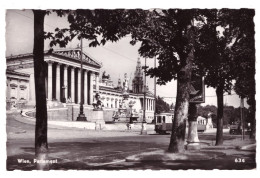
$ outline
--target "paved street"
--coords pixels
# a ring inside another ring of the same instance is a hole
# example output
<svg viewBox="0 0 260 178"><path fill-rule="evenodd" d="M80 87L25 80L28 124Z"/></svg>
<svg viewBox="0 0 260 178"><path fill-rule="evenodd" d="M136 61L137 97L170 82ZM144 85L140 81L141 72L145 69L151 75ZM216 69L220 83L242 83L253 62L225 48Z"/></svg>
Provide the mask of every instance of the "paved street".
<svg viewBox="0 0 260 178"><path fill-rule="evenodd" d="M106 169L110 170L125 169L171 169L175 170L180 169L253 169L256 167L255 158L255 150L238 150L236 147L254 143L254 141L247 138L242 143L241 136L225 134L223 139L225 139L224 146L220 147L211 146L214 144L215 134L199 134L199 138L202 143L202 150L186 154L190 160L164 160L159 158L158 151L164 152L167 148L169 143L170 135L158 135L154 134L148 135L142 135L138 132L120 131L92 131L88 130L67 128L62 127L57 129L51 128L48 130L49 154L49 159L57 159L57 163L51 164L50 169L81 169L92 170ZM22 117L18 114L15 115L7 114L7 133L8 138L7 145L7 170L12 170L16 169L29 170L35 169L35 164L18 163L17 159L33 160L34 156L34 125L25 124L15 120L15 117ZM136 160L126 159L142 153L151 153L153 155L143 156L141 160ZM201 160L193 158L192 155L198 155L202 155ZM238 163L236 160L245 160Z"/></svg>

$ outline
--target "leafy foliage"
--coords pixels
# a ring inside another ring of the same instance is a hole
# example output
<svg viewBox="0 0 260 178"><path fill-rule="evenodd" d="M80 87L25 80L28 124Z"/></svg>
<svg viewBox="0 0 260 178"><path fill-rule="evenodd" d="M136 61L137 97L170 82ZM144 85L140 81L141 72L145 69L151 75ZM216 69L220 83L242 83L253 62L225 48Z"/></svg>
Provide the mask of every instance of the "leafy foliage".
<svg viewBox="0 0 260 178"><path fill-rule="evenodd" d="M223 111L224 112L223 117L223 122L224 126L225 126L232 123L233 122L240 122L241 118L241 112L240 107L236 108L232 106L224 106ZM198 115L203 117L206 118L207 118L209 113L212 113L211 117L213 122L215 127L217 124L217 117L216 119L217 111L217 107L213 105L207 105L205 106L199 106L198 109ZM250 122L250 120L249 109L246 109L245 107L245 122Z"/></svg>
<svg viewBox="0 0 260 178"><path fill-rule="evenodd" d="M170 108L169 104L164 101L163 98L162 99L159 95L156 99L156 113L167 112L171 111L170 110Z"/></svg>
<svg viewBox="0 0 260 178"><path fill-rule="evenodd" d="M237 87L241 89L238 85L243 85L249 82L253 83L255 70L254 69L255 56L254 39L254 25L253 20L254 14L254 10L248 9L241 9L237 10L227 9L218 10L214 9L209 11L206 13L206 23L198 31L198 37L196 41L196 61L195 59L196 67L200 73L205 76L205 84L214 88L222 84L224 85L223 90L229 93L233 87L232 81L237 80ZM245 81L241 81L243 77Z"/></svg>
<svg viewBox="0 0 260 178"><path fill-rule="evenodd" d="M190 24L192 19L197 17L198 10L194 9L192 10L176 9L162 10L156 9L151 11L138 9L128 10L119 9L113 10L96 9L94 10L56 11L60 16L66 15L71 28L65 29L56 28L55 33L45 33L45 37L51 39L50 46L59 45L64 48L67 43L77 36L78 39L83 38L88 39L90 42L89 46L94 47L98 45L105 45L107 41L115 42L127 35L130 34L132 38L130 43L134 45L139 41L141 45L139 52L140 55L145 58L150 58L157 57L159 64L157 68L151 68L147 71L147 75L158 77L158 84L163 84L177 78L177 74L185 64L185 60L192 45L188 41L188 36L186 35L187 25Z"/></svg>

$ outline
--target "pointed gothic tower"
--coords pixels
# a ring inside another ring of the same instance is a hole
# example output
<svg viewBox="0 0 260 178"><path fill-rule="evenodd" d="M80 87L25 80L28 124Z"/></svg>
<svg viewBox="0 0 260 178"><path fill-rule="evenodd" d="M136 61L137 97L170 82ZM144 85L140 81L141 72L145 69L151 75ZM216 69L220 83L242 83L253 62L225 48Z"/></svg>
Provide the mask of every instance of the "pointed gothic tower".
<svg viewBox="0 0 260 178"><path fill-rule="evenodd" d="M134 74L134 77L132 81L132 87L133 93L142 93L143 91L143 73L141 63L140 58L138 58L137 63L136 70Z"/></svg>

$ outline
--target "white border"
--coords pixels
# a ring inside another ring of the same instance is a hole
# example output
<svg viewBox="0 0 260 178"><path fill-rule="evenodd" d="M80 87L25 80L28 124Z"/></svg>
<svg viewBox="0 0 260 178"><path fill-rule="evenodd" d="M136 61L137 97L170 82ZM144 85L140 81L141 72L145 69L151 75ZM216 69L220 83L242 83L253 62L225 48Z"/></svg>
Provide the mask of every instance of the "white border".
<svg viewBox="0 0 260 178"><path fill-rule="evenodd" d="M2 61L0 71L0 82L1 86L0 98L1 120L0 125L1 145L4 145L6 140L5 125L5 83L5 9L55 9L59 8L66 9L72 9L81 8L85 9L104 8L108 9L123 8L141 8L145 9L154 8L213 8L252 8L256 10L255 22L256 32L255 38L256 40L256 61L257 59L256 69L260 69L259 62L259 41L259 5L258 0L219 0L215 1L207 0L157 0L132 0L128 1L120 0L94 0L90 1L84 0L75 0L71 1L57 0L58 1L50 0L39 1L33 0L2 0L0 3L0 20L1 24L0 29L1 51L0 55ZM67 171L69 172L62 171L36 172L38 171L22 172L18 171L12 172L6 172L5 162L6 158L6 146L1 146L0 155L0 165L1 177L18 176L30 176L34 177L58 176L66 176L65 175L76 177L83 175L89 177L101 177L120 176L129 177L138 176L142 177L147 175L154 177L168 177L172 176L177 177L177 176L186 177L205 177L203 176L218 177L222 176L229 177L237 176L246 177L254 176L258 171L204 171L112 171L108 172L102 171ZM259 125L259 111L257 111L257 129ZM257 154L257 161L259 164L259 154ZM258 80L259 72L257 72L256 80ZM256 97L258 102L259 95L257 92ZM259 89L258 81L256 91ZM259 139L259 135L257 130L257 139Z"/></svg>

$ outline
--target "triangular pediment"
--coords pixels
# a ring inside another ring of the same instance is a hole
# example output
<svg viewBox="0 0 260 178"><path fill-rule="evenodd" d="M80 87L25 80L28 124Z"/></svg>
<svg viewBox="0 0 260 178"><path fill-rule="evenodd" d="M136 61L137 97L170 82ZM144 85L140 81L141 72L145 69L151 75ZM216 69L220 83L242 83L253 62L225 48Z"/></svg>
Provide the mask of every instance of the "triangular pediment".
<svg viewBox="0 0 260 178"><path fill-rule="evenodd" d="M80 63L81 58L80 57L81 52L80 49L76 48L77 49L60 49L48 50L44 51L44 55L52 55L56 57L64 58ZM89 65L97 68L101 68L102 66L102 64L98 61L92 57L90 55L83 52L83 64ZM25 54L13 55L6 57L7 61L20 59L27 58L33 58L33 53L27 53Z"/></svg>
<svg viewBox="0 0 260 178"><path fill-rule="evenodd" d="M51 54L57 55L65 57L79 61L81 60L81 50L79 49L62 49L60 50L53 50ZM101 63L96 60L92 57L90 57L90 55L83 52L83 63L86 63L97 67L101 67Z"/></svg>

